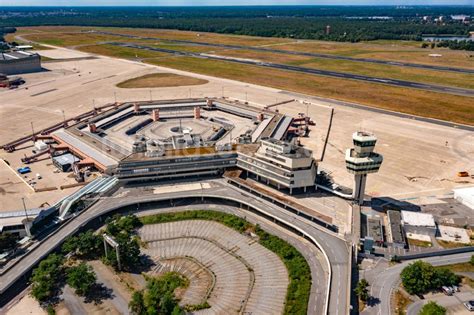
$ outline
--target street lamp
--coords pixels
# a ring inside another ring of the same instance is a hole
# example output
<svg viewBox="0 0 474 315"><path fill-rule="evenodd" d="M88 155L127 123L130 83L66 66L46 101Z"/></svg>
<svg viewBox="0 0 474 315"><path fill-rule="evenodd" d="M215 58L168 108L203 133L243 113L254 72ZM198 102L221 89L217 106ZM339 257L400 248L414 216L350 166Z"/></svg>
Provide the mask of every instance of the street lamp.
<svg viewBox="0 0 474 315"><path fill-rule="evenodd" d="M28 214L27 216L27 211L25 203L25 199L24 197L20 198L22 199L22 201L24 209L25 215L27 222L29 221Z"/></svg>

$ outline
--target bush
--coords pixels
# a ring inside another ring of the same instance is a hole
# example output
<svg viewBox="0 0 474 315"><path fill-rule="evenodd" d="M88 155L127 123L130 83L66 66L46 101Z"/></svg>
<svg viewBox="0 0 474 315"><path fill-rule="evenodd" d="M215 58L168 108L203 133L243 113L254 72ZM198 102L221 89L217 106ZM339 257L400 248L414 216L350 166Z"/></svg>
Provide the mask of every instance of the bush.
<svg viewBox="0 0 474 315"><path fill-rule="evenodd" d="M445 315L446 313L446 309L435 302L431 301L424 305L422 309L420 311L419 315Z"/></svg>
<svg viewBox="0 0 474 315"><path fill-rule="evenodd" d="M181 310L174 295L175 289L179 287L186 287L188 284L188 280L176 272L169 272L158 278L148 278L145 292L139 291L135 291L132 296L129 306L131 313L136 315L147 314L151 315L154 314L183 314L182 308Z"/></svg>
<svg viewBox="0 0 474 315"><path fill-rule="evenodd" d="M115 215L113 218L107 221L107 225L106 232L111 235L116 236L121 233L124 234L132 234L134 230L142 225L141 221L135 215L131 215L125 216Z"/></svg>

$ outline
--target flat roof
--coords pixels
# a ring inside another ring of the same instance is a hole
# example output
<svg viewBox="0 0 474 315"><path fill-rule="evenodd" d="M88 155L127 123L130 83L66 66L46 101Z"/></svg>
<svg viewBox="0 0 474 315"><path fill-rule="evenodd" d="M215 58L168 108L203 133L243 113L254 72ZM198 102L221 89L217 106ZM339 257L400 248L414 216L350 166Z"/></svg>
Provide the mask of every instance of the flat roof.
<svg viewBox="0 0 474 315"><path fill-rule="evenodd" d="M69 153L67 153L62 155L53 157L53 160L62 165L70 164L71 165L75 163L80 161L80 159Z"/></svg>
<svg viewBox="0 0 474 315"><path fill-rule="evenodd" d="M393 243L401 244L404 243L403 230L402 232L401 223L401 215L399 211L393 210L388 210L387 212L388 220L389 224L388 227L390 230L390 234L392 238Z"/></svg>
<svg viewBox="0 0 474 315"><path fill-rule="evenodd" d="M436 226L433 215L432 214L417 212L407 211L403 211L402 209L401 214L402 218L402 222L404 225L419 226L432 227L436 227Z"/></svg>
<svg viewBox="0 0 474 315"><path fill-rule="evenodd" d="M16 60L21 59L28 58L32 56L38 56L38 54L35 54L23 51L12 51L8 52L4 52L0 53L0 60Z"/></svg>
<svg viewBox="0 0 474 315"><path fill-rule="evenodd" d="M376 242L383 242L384 238L383 238L381 221L379 217L367 217L367 235L372 238Z"/></svg>

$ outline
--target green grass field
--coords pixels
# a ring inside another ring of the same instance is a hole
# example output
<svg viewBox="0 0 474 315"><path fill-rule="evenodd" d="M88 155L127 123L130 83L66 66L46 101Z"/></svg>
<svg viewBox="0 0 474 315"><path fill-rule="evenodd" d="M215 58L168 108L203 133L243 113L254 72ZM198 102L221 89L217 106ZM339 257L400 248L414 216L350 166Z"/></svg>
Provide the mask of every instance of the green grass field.
<svg viewBox="0 0 474 315"><path fill-rule="evenodd" d="M80 31L89 28L69 27L38 27L19 30L22 34L33 33L32 35L22 35L29 39L59 46L72 46L80 50L92 53L127 59L138 59L151 64L266 86L307 94L354 102L369 106L467 124L474 125L474 105L473 98L358 81L311 75L247 65L238 65L229 62L208 60L189 57L178 57L172 54L134 49L109 45L102 43L113 40L124 42L128 39L115 36L94 34ZM474 88L474 76L449 72L426 70L348 61L339 61L300 56L266 53L244 50L233 50L211 47L184 45L160 41L132 40L140 43L157 47L183 51L202 52L242 57L330 70L381 77L469 88ZM118 29L108 28L107 31L173 39L185 39L213 43L221 43L241 45L275 45L279 49L299 49L303 51L315 51L327 53L368 57L378 56L382 59L387 59L381 55L397 56L405 61L416 62L420 59L410 59L414 54L419 57L431 51L422 50L410 42L381 41L374 43L344 43L309 41L297 43L293 40L216 34L187 32L167 30L156 30ZM460 65L467 66L465 52L453 51L445 51L451 59L451 65ZM440 59L438 64L443 64L444 59Z"/></svg>

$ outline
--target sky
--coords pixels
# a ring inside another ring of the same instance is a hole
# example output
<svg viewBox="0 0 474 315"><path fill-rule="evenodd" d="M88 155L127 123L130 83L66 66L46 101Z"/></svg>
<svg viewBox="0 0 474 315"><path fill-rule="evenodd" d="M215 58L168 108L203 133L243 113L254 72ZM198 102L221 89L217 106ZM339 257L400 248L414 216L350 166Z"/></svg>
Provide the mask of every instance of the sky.
<svg viewBox="0 0 474 315"><path fill-rule="evenodd" d="M199 0L201 1L191 0L0 0L0 7L5 6L116 6L192 6L235 5L439 5L443 4L456 5L474 5L474 0L320 0L316 1L300 0L286 0L282 1L268 0L263 0L257 1L253 0L232 0L228 1L216 0Z"/></svg>

